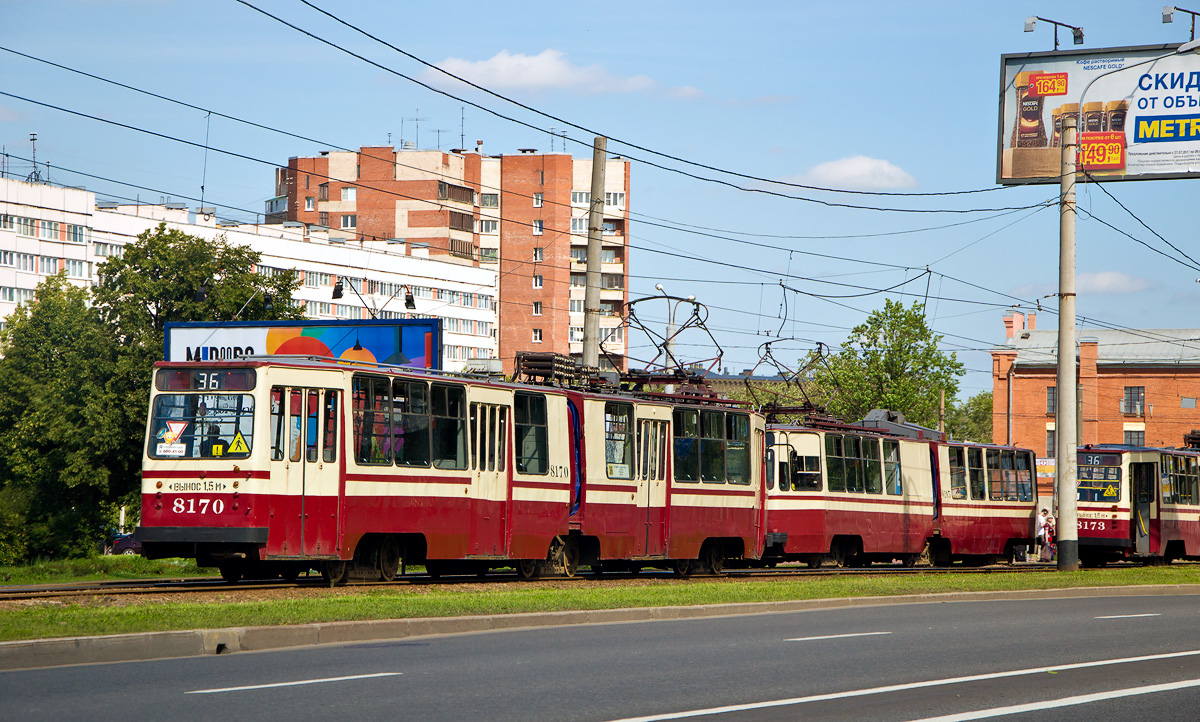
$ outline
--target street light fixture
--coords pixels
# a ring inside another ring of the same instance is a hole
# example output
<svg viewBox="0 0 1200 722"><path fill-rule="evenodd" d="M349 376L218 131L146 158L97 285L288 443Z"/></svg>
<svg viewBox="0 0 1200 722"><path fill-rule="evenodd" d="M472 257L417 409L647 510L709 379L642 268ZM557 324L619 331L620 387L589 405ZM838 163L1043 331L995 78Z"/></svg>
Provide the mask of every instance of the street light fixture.
<svg viewBox="0 0 1200 722"><path fill-rule="evenodd" d="M1195 29L1196 17L1200 12L1191 11L1177 6L1172 6L1168 5L1163 7L1162 16L1162 21L1164 24L1173 22L1173 15L1175 11L1187 13L1191 16L1191 40L1195 40Z"/></svg>
<svg viewBox="0 0 1200 722"><path fill-rule="evenodd" d="M1024 32L1033 32L1037 21L1039 20L1044 22L1053 24L1055 29L1054 40L1054 51L1059 50L1058 27L1070 28L1073 35L1073 44L1078 45L1083 44L1084 40L1082 27L1074 26L1040 17L1041 16L1032 16L1025 19Z"/></svg>

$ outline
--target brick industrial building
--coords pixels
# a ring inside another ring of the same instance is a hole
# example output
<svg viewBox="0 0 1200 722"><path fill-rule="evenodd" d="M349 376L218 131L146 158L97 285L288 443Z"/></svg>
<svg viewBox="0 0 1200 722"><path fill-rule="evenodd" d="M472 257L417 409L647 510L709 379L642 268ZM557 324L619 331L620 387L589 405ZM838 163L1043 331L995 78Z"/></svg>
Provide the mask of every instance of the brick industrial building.
<svg viewBox="0 0 1200 722"><path fill-rule="evenodd" d="M498 355L508 373L518 352L529 350L581 355L591 161L566 154L541 154L532 149L492 157L460 149L448 152L382 147L361 147L358 152L328 151L314 157L292 157L276 174L276 197L267 202L268 220L329 227L329 235L364 247L375 246L498 271ZM601 339L612 363L601 353L601 365L627 369L625 331L621 315L627 296L629 162L615 157L607 161L603 230Z"/></svg>
<svg viewBox="0 0 1200 722"><path fill-rule="evenodd" d="M1200 396L1200 329L1157 329L1137 330L1081 329L1078 333L1078 367L1079 431L1077 444L1120 443L1167 447L1183 447L1185 434L1200 427L1197 400ZM1005 315L1006 343L993 349L993 438L996 443L1009 443L1033 449L1039 457L1054 458L1056 451L1055 415L1057 396L1057 330L1037 331L1035 315L1016 312Z"/></svg>

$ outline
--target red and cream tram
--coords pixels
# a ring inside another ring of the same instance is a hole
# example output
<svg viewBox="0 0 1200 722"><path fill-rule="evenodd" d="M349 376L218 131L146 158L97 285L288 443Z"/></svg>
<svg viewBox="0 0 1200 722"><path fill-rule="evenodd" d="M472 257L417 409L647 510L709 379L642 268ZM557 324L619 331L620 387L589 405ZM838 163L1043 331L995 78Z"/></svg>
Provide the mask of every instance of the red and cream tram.
<svg viewBox="0 0 1200 722"><path fill-rule="evenodd" d="M1170 562L1176 559L1200 557L1200 452L1189 449L1164 449L1118 445L1090 445L1077 450L1078 509L1077 520L1080 562L1087 567L1126 558L1152 563Z"/></svg>
<svg viewBox="0 0 1200 722"><path fill-rule="evenodd" d="M766 560L802 560L815 567L827 560L839 565L859 566L898 559L911 566L927 548L933 565L945 566L956 560L979 564L1012 557L1017 547L1031 544L1036 503L1032 452L1022 449L944 441L938 432L906 423L895 412L874 412L859 426L826 423L768 426ZM899 422L879 421L889 417Z"/></svg>
<svg viewBox="0 0 1200 722"><path fill-rule="evenodd" d="M672 567L684 574L696 565L719 571L726 559L761 555L763 514L763 417L720 401L621 393L598 386L519 384L317 359L279 358L206 363L156 363L143 468L143 510L138 534L146 557L194 557L201 566L218 566L226 580L274 575L289 577L315 567L337 584L350 577L392 580L404 563L424 564L431 575L484 572L511 565L527 578L548 569L572 575L580 563L602 568Z"/></svg>

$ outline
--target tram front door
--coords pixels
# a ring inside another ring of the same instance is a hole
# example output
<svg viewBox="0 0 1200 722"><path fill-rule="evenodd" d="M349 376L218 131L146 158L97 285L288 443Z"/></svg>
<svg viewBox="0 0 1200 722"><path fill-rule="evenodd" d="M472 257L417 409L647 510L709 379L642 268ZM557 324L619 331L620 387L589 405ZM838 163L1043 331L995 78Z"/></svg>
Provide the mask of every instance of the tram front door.
<svg viewBox="0 0 1200 722"><path fill-rule="evenodd" d="M1153 463L1130 463L1133 516L1131 527L1133 548L1136 554L1150 554L1151 507L1154 493L1154 481L1157 474L1157 465Z"/></svg>

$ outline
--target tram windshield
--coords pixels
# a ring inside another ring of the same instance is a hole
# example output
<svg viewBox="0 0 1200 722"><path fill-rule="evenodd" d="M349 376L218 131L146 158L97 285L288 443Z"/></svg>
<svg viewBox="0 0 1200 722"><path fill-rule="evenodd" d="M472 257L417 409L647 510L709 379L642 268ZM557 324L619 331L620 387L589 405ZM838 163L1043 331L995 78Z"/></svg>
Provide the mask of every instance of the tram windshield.
<svg viewBox="0 0 1200 722"><path fill-rule="evenodd" d="M158 459L186 459L247 458L252 450L254 399L250 394L159 394L154 400L148 432L148 456Z"/></svg>
<svg viewBox="0 0 1200 722"><path fill-rule="evenodd" d="M1079 465L1077 469L1078 501L1119 502L1121 498L1121 466L1105 466Z"/></svg>

